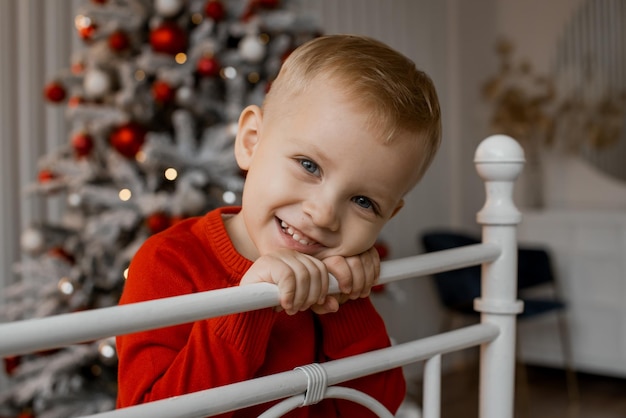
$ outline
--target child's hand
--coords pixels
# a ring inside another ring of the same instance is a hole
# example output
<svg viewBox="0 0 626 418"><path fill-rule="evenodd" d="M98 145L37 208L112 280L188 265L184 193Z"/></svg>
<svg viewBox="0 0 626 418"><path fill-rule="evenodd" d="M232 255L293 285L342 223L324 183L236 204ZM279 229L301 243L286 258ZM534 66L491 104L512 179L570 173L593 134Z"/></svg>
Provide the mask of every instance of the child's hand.
<svg viewBox="0 0 626 418"><path fill-rule="evenodd" d="M328 295L323 304L319 304L312 306L312 310L318 314L338 311L339 305L350 299L355 299L369 296L372 287L378 278L380 273L380 259L379 254L373 246L367 251L358 255L349 257L333 256L327 258L323 260L329 271L338 281L340 291L340 295Z"/></svg>
<svg viewBox="0 0 626 418"><path fill-rule="evenodd" d="M329 284L328 270L324 262L311 256L290 250L283 249L259 257L242 278L240 285L262 282L274 283L278 286L280 297L280 306L290 315L307 309L314 305L327 305L327 296ZM338 306L334 306L331 301L330 309L337 310Z"/></svg>

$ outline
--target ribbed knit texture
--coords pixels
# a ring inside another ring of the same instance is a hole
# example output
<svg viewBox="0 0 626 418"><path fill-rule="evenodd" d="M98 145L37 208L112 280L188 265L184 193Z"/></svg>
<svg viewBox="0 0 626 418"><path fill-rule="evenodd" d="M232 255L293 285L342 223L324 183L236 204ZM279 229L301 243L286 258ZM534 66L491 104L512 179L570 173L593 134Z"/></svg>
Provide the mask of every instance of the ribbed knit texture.
<svg viewBox="0 0 626 418"><path fill-rule="evenodd" d="M337 313L318 316L309 311L290 316L269 308L117 337L119 364L119 383L118 408L197 391L292 369L297 366L356 354L388 346L389 342L383 322L368 299L346 302ZM222 216L236 213L240 209L231 207L212 211L203 217L186 220L147 240L132 260L126 285L120 303L124 304L227 287L235 286L253 263L237 253L225 229ZM394 413L404 397L405 383L400 369L351 381L345 385L365 391L379 400ZM325 400L316 405L295 410L285 417L375 417L369 411L348 401ZM267 408L268 404L221 415L225 417L256 417Z"/></svg>

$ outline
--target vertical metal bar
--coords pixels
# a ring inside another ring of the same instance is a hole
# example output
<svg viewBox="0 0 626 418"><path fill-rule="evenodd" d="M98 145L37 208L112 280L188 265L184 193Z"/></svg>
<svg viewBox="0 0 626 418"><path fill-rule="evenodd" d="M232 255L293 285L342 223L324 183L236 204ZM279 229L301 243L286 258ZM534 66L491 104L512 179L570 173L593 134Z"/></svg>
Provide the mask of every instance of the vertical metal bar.
<svg viewBox="0 0 626 418"><path fill-rule="evenodd" d="M441 396L441 354L437 354L429 359L425 362L424 375L423 402L423 418L440 418Z"/></svg>
<svg viewBox="0 0 626 418"><path fill-rule="evenodd" d="M35 179L37 171L37 160L43 153L43 101L42 97L43 83L43 16L44 12L40 2L33 0L25 0L17 2L17 34L19 41L19 47L17 53L18 76L16 85L18 90L17 105L17 115L18 131L15 139L18 143L19 171L19 189L24 190L28 184ZM43 206L40 199L29 199L22 202L21 219L21 229L27 228L33 220L42 218Z"/></svg>
<svg viewBox="0 0 626 418"><path fill-rule="evenodd" d="M51 81L59 72L61 68L67 67L70 59L71 36L73 32L72 10L70 0L48 0L40 5L44 8L44 34L42 42L43 56L44 83ZM45 105L42 123L44 128L45 136L42 140L43 152L48 153L58 149L68 142L68 130L65 115L66 107L62 104L56 105ZM45 200L47 221L59 222L63 218L64 206L64 196L48 196Z"/></svg>
<svg viewBox="0 0 626 418"><path fill-rule="evenodd" d="M514 181L520 174L524 163L524 152L520 145L510 137L502 135L494 135L482 141L476 151L475 158L476 169L485 182L486 202L477 215L477 222L483 225L483 242L499 244L502 251L499 259L482 265L482 296L475 300L474 308L481 313L481 322L497 325L500 329L500 334L493 342L481 344L479 418L513 418L514 404L515 354L516 314L522 310L522 303L516 300L517 285L516 275L517 257L516 226L521 220L521 215L513 203L512 196Z"/></svg>
<svg viewBox="0 0 626 418"><path fill-rule="evenodd" d="M0 234L1 238L0 243L0 305L4 301L4 287L14 281L14 274L12 266L18 256L19 232L16 220L20 212L19 205L20 193L15 187L17 168L16 158L17 152L17 145L14 139L17 134L15 103L17 99L17 90L15 86L15 80L17 72L17 66L15 62L18 46L14 35L16 30L15 24L16 8L15 1L1 1L0 6L0 90L2 94L0 98ZM9 384L5 373L0 373L0 391L7 389Z"/></svg>
<svg viewBox="0 0 626 418"><path fill-rule="evenodd" d="M17 98L16 80L17 68L15 57L17 53L18 47L15 37L17 7L14 1L2 1L0 5L0 88L2 94L0 98L0 235L2 239L0 243L0 303L3 287L11 283L14 275L12 265L18 257L19 234L17 221L20 212L19 208L20 194L15 187L17 175L17 143L14 139L17 135L16 110L15 102Z"/></svg>

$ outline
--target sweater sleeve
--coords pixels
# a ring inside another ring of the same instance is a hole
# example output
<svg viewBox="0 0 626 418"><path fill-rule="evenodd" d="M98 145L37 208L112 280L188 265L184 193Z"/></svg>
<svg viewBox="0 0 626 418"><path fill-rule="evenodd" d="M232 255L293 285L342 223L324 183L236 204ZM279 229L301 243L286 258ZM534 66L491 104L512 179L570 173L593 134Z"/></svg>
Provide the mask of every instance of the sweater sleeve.
<svg viewBox="0 0 626 418"><path fill-rule="evenodd" d="M255 311L219 317L186 324L121 336L117 338L119 365L118 407L124 407L193 392L251 378L263 362L264 350L259 348L266 346L276 314L269 308ZM184 255L156 240L148 240L133 259L120 304L124 304L196 292L194 284L202 273L209 274L210 269L191 248ZM214 288L227 286L216 278L212 278Z"/></svg>
<svg viewBox="0 0 626 418"><path fill-rule="evenodd" d="M370 298L363 298L346 302L340 308L338 312L317 316L321 325L323 338L323 353L325 361L338 359L391 346L384 322L372 304ZM394 414L397 410L405 397L406 386L401 367L391 370L353 380L342 385L356 389L368 394L379 401ZM336 401L340 416L376 417L373 413L353 403L346 401Z"/></svg>

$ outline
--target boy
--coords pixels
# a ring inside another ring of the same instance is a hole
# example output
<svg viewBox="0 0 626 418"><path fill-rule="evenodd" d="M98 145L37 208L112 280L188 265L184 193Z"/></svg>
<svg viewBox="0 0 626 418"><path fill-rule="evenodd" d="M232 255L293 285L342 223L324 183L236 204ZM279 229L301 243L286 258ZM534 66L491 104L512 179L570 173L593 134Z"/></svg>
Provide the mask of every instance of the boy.
<svg viewBox="0 0 626 418"><path fill-rule="evenodd" d="M241 113L234 154L241 169L247 172L241 208L221 208L195 219L185 221L147 240L132 261L121 304L264 281L278 284L281 309L264 309L118 337L119 373L119 407L142 403L293 369L300 365L331 360L390 346L384 323L367 297L379 273L380 260L373 246L382 226L401 209L404 197L420 179L433 158L441 137L439 104L431 80L404 57L380 42L360 36L338 35L318 38L296 49L285 62L262 107L249 106ZM344 383L375 397L394 413L405 396L405 383L400 368ZM373 417L370 411L350 401L326 399L317 404L290 412L287 417ZM266 404L227 414L225 418L258 416L270 406ZM341 294L328 295L328 272L338 278Z"/></svg>

